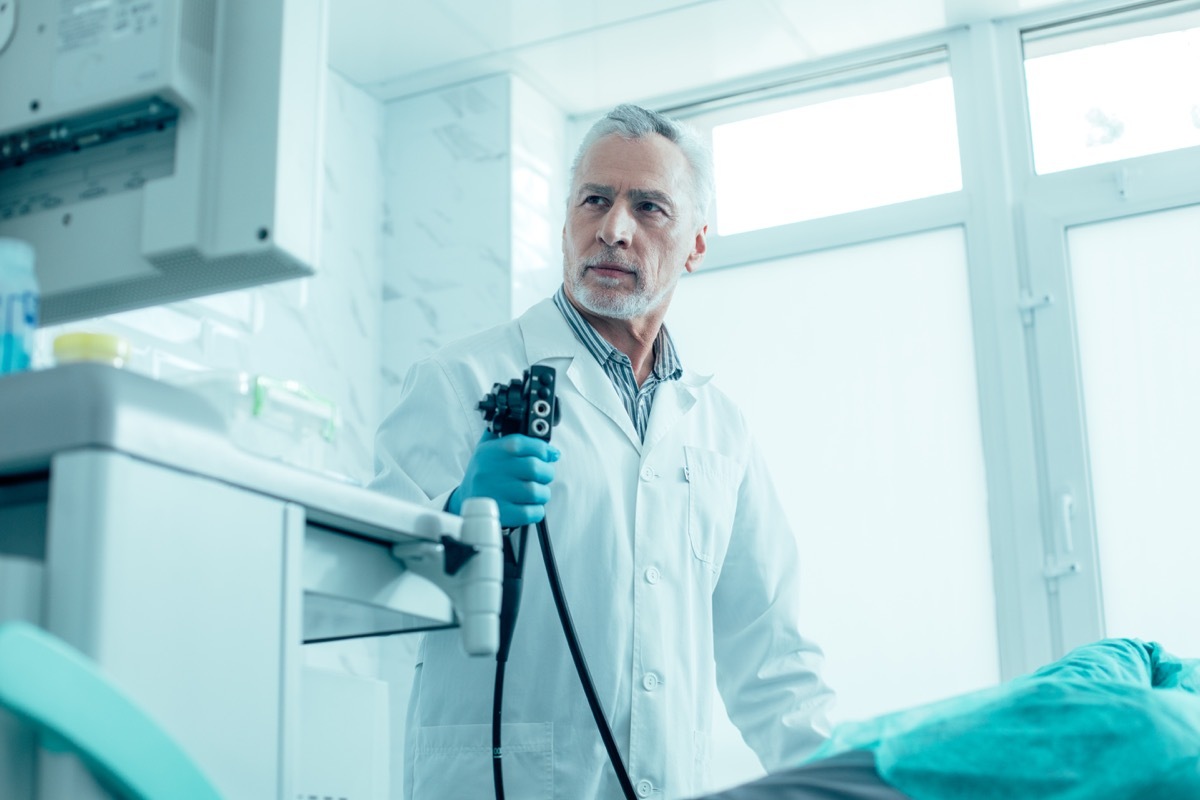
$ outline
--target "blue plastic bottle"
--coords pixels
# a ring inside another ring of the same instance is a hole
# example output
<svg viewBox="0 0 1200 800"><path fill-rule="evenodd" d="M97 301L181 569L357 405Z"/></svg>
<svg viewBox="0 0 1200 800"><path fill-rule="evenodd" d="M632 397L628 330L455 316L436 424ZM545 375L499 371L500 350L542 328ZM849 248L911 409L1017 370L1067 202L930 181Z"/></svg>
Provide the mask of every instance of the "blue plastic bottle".
<svg viewBox="0 0 1200 800"><path fill-rule="evenodd" d="M34 267L34 252L31 246L21 240L0 238L0 375L28 369L35 344L34 336L38 323L40 297Z"/></svg>

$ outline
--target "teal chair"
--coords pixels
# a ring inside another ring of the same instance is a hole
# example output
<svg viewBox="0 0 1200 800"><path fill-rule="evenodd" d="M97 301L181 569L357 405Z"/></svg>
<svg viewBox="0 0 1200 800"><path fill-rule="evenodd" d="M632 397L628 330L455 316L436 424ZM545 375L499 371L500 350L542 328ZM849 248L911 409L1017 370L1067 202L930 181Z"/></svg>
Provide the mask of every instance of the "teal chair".
<svg viewBox="0 0 1200 800"><path fill-rule="evenodd" d="M76 753L102 784L125 800L221 800L220 794L183 750L144 712L113 685L84 656L47 632L25 622L0 623L0 705L41 733L44 746Z"/></svg>

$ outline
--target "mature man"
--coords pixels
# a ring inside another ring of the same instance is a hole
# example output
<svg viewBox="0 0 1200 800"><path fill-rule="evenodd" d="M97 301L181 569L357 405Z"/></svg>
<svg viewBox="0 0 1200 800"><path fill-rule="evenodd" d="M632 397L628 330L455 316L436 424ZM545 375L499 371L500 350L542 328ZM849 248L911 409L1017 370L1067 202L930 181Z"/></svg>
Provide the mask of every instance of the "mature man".
<svg viewBox="0 0 1200 800"><path fill-rule="evenodd" d="M704 257L713 168L705 147L692 131L658 114L623 104L590 129L574 162L563 242L563 288L515 321L452 345L412 368L399 406L379 429L376 488L456 512L467 496L495 497L505 527L548 519L564 588L599 695L638 796L661 799L694 795L706 787L715 685L732 719L768 770L792 765L822 741L831 694L818 675L821 651L798 632L797 550L769 478L739 410L704 378L684 369L662 321L682 272L694 270ZM540 560L535 553L527 559L523 598L507 668L503 732L505 793L512 798L615 798L621 795L569 657ZM492 795L490 723L494 662L465 657L454 631L425 637L410 709L407 789L413 798L483 798ZM476 404L495 383L506 383L534 363L555 367L562 418L550 445L530 437L486 435Z"/></svg>

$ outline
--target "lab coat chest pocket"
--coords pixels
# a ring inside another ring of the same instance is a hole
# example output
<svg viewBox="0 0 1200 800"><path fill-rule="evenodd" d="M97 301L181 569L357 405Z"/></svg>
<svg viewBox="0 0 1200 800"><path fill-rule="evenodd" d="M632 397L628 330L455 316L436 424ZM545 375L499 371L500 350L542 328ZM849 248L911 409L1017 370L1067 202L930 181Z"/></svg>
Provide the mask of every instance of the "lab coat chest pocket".
<svg viewBox="0 0 1200 800"><path fill-rule="evenodd" d="M735 460L718 452L700 448L684 446L684 478L688 485L688 533L694 556L715 572L719 572L728 544L736 508L740 471Z"/></svg>

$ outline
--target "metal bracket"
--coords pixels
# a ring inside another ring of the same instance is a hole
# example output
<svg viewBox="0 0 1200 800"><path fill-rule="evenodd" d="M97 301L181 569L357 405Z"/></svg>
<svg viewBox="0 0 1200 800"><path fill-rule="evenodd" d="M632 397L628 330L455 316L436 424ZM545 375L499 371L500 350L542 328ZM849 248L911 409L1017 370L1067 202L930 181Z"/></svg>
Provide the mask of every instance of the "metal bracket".
<svg viewBox="0 0 1200 800"><path fill-rule="evenodd" d="M472 655L495 655L499 646L499 621L503 570L498 509L494 500L487 498L470 498L463 503L460 539L444 535L437 541L417 541L396 543L392 548L393 556L404 563L407 569L431 581L450 597L460 626L465 650Z"/></svg>
<svg viewBox="0 0 1200 800"><path fill-rule="evenodd" d="M1129 200L1132 186L1140 183L1143 175L1143 170L1139 169L1133 169L1127 166L1123 166L1118 169L1115 178L1115 185L1118 195L1121 200Z"/></svg>
<svg viewBox="0 0 1200 800"><path fill-rule="evenodd" d="M1065 563L1051 562L1043 569L1043 577L1047 580L1055 580L1080 573L1082 569L1080 562L1073 562Z"/></svg>
<svg viewBox="0 0 1200 800"><path fill-rule="evenodd" d="M401 561L417 563L432 559L438 559L446 576L455 576L471 558L480 552L480 548L463 543L449 536L443 535L438 543L426 542L396 543L392 549L393 555Z"/></svg>
<svg viewBox="0 0 1200 800"><path fill-rule="evenodd" d="M1018 308L1021 314L1023 324L1030 327L1033 323L1033 312L1046 308L1055 302L1053 295L1046 293L1036 295L1028 290L1023 290L1018 301Z"/></svg>

